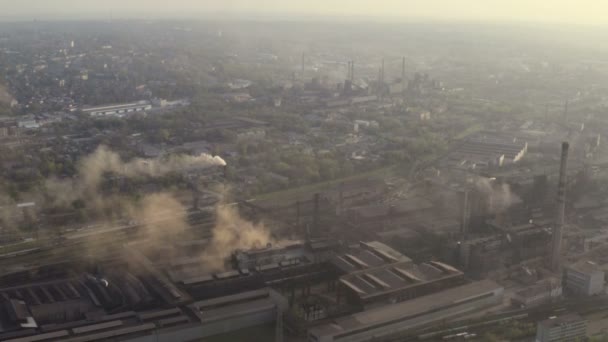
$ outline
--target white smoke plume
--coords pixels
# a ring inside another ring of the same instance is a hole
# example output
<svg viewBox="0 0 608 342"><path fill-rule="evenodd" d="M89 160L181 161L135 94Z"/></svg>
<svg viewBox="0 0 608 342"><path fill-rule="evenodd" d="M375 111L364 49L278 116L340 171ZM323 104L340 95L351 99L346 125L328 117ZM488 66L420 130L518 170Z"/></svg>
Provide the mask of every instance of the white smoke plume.
<svg viewBox="0 0 608 342"><path fill-rule="evenodd" d="M509 185L505 183L498 183L493 179L482 177L478 177L475 181L475 186L477 190L487 195L488 197L488 208L491 213L501 213L508 209L515 203L520 201L519 197L511 191L511 189Z"/></svg>
<svg viewBox="0 0 608 342"><path fill-rule="evenodd" d="M215 166L225 166L226 162L221 157L202 154L198 156L182 155L172 155L167 158L158 157L160 158L150 159L136 158L128 162L123 162L119 155L104 146L100 146L94 153L84 158L79 169L79 175L86 184L99 184L102 175L106 172L112 172L118 175L126 177L148 176L155 177L178 171L187 171Z"/></svg>
<svg viewBox="0 0 608 342"><path fill-rule="evenodd" d="M104 174L110 172L123 177L131 178L144 176L157 177L173 172L188 171L216 166L225 166L226 162L221 157L202 154L198 156L182 155L174 155L164 158L145 159L141 158L135 158L127 162L123 161L118 154L101 145L95 152L83 158L79 164L77 176L73 180L67 181L50 180L46 184L48 193L60 204L69 204L78 198L94 204L100 200L99 189Z"/></svg>

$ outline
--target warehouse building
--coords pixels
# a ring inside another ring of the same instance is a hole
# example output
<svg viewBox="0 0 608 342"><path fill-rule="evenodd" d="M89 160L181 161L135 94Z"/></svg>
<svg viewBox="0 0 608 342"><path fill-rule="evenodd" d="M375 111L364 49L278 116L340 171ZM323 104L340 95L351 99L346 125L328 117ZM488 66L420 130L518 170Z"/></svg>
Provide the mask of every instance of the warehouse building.
<svg viewBox="0 0 608 342"><path fill-rule="evenodd" d="M287 300L277 292L269 288L259 290L239 293L235 295L217 298L193 303L189 307L199 320L202 325L201 334L198 338L227 333L240 329L274 322L280 312L285 312L288 308L288 304Z"/></svg>
<svg viewBox="0 0 608 342"><path fill-rule="evenodd" d="M183 308L177 307L166 309L140 312L128 311L112 314L92 316L96 318L71 321L66 323L35 326L10 332L0 332L0 340L14 342L53 341L59 340L73 342L98 341L167 342L199 340L206 337L223 334L243 328L274 322L280 313L287 309L287 302L279 293L267 288L260 290L241 293L237 295L196 302ZM27 319L27 313L16 301L13 306L18 315Z"/></svg>
<svg viewBox="0 0 608 342"><path fill-rule="evenodd" d="M121 117L131 113L137 112L141 112L152 109L152 105L147 101L140 101L138 102L112 105L108 105L92 107L86 107L82 108L82 112L89 115L94 117L113 116L117 116Z"/></svg>
<svg viewBox="0 0 608 342"><path fill-rule="evenodd" d="M441 291L447 288L464 284L466 281L462 272L446 264L433 261L416 265L409 261L406 261L351 273L340 278L338 290L340 294L344 294L349 302L356 305L367 309L406 300Z"/></svg>
<svg viewBox="0 0 608 342"><path fill-rule="evenodd" d="M308 333L308 342L323 342L346 341L353 342L370 341L406 332L416 328L475 312L487 307L500 304L502 301L504 289L492 281L487 280L449 289L442 292L399 303L368 310L349 316L337 319L328 324L310 329Z"/></svg>
<svg viewBox="0 0 608 342"><path fill-rule="evenodd" d="M525 307L532 307L552 302L556 300L562 296L562 287L560 281L555 278L550 278L548 279L542 280L530 286L524 288L514 293L511 301L514 306Z"/></svg>

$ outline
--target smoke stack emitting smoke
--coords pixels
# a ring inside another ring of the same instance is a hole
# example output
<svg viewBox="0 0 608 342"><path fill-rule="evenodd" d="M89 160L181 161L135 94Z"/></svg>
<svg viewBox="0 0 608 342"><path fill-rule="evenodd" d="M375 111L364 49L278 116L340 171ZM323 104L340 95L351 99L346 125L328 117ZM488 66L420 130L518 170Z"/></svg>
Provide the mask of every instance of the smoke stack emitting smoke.
<svg viewBox="0 0 608 342"><path fill-rule="evenodd" d="M55 197L56 203L70 204L77 199L83 200L87 207L104 213L111 212L115 217L127 218L142 225L143 229L140 237L147 240L149 248L154 248L165 244L178 233L185 231L188 226L186 208L170 194L164 192L148 195L136 202L116 195L103 195L99 190L104 173L109 172L128 178L142 176L157 177L173 172L186 171L222 165L226 174L226 163L221 157L204 154L197 156L180 155L163 158L148 159L136 158L128 162L123 162L119 155L102 146L79 163L77 179L70 181L47 181L47 188ZM218 204L216 211L216 223L213 229L213 236L211 245L201 256L204 267L210 270L219 270L223 268L225 259L235 250L242 249L260 248L275 243L269 230L261 224L253 224L241 218L236 209Z"/></svg>
<svg viewBox="0 0 608 342"><path fill-rule="evenodd" d="M223 269L226 258L230 256L232 252L239 249L244 250L255 248L263 248L270 244L273 245L277 242L272 238L270 231L262 224L256 225L241 218L235 208L227 206L218 206L216 209L216 222L211 243L208 249L202 255L202 260L205 268L209 270L219 270Z"/></svg>
<svg viewBox="0 0 608 342"><path fill-rule="evenodd" d="M510 207L519 200L518 196L512 193L510 186L504 183L500 184L497 184L495 179L479 177L475 180L475 188L488 196L489 209L490 213L499 213L504 211Z"/></svg>
<svg viewBox="0 0 608 342"><path fill-rule="evenodd" d="M135 158L128 162L124 162L118 154L101 145L95 152L83 158L79 164L77 178L70 181L62 181L52 180L46 183L48 188L58 204L71 204L74 200L82 199L88 202L96 202L99 198L99 188L104 174L110 172L123 177L129 178L145 176L152 177L159 177L173 172L188 171L216 166L225 166L226 162L221 157L202 154L198 156L180 155L172 155L166 158L145 159Z"/></svg>

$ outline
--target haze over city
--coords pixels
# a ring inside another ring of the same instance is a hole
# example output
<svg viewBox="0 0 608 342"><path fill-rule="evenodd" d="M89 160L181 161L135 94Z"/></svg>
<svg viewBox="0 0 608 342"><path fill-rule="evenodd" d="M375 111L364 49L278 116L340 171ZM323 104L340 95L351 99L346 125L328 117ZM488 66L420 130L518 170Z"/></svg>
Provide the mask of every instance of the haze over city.
<svg viewBox="0 0 608 342"><path fill-rule="evenodd" d="M581 0L577 1L561 0L432 0L425 1L409 0L312 0L308 1L296 0L292 1L274 0L227 0L219 1L177 0L173 1L159 0L133 0L129 1L111 0L100 3L94 0L24 0L20 1L0 0L3 9L2 17L23 19L52 17L67 18L105 18L111 13L117 17L195 17L199 15L216 13L231 14L285 15L306 16L314 15L348 17L371 17L396 19L401 18L412 19L505 21L563 23L590 25L608 25L608 2L593 0Z"/></svg>
<svg viewBox="0 0 608 342"><path fill-rule="evenodd" d="M247 342L608 342L608 65L608 4L600 0L217 0L0 0L0 341Z"/></svg>

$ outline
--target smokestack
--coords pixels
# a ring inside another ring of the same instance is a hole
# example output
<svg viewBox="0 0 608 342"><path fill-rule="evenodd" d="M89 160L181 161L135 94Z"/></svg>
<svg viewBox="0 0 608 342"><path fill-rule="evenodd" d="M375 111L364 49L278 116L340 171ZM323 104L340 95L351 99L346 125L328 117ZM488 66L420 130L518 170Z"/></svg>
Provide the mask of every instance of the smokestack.
<svg viewBox="0 0 608 342"><path fill-rule="evenodd" d="M223 174L224 180L228 180L228 166L226 165L224 165L222 170Z"/></svg>
<svg viewBox="0 0 608 342"><path fill-rule="evenodd" d="M347 74L345 78L345 80L351 79L350 78L350 73L351 69L350 65L350 61L348 61L347 64Z"/></svg>
<svg viewBox="0 0 608 342"><path fill-rule="evenodd" d="M467 239L468 229L470 219L469 216L470 216L469 191L470 190L466 189L464 191L464 196L462 212L462 218L461 229L462 241L465 241Z"/></svg>
<svg viewBox="0 0 608 342"><path fill-rule="evenodd" d="M553 228L552 247L551 268L555 273L560 272L561 268L561 250L563 234L563 230L565 210L566 173L569 146L569 142L562 142L562 149L561 160L557 198L557 217L554 230Z"/></svg>
<svg viewBox="0 0 608 342"><path fill-rule="evenodd" d="M315 192L313 202L313 206L314 204L313 211L313 234L317 235L320 230L319 225L319 214L320 194Z"/></svg>
<svg viewBox="0 0 608 342"><path fill-rule="evenodd" d="M350 74L351 78L351 82L353 82L355 77L355 70L354 65L355 65L354 61L351 61L351 72Z"/></svg>

